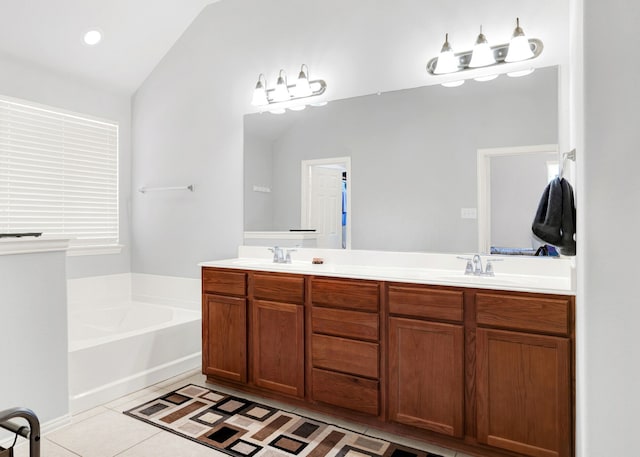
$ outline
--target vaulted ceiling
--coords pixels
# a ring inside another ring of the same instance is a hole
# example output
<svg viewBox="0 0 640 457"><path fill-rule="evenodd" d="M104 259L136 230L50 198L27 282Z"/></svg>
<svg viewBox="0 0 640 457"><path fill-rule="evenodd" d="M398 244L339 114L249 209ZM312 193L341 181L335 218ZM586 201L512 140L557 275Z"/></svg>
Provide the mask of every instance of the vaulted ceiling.
<svg viewBox="0 0 640 457"><path fill-rule="evenodd" d="M0 55L26 62L113 90L132 93L137 89L180 36L205 6L218 0L7 0L0 2ZM104 36L102 42L92 48L83 42L83 33L94 28L100 29Z"/></svg>

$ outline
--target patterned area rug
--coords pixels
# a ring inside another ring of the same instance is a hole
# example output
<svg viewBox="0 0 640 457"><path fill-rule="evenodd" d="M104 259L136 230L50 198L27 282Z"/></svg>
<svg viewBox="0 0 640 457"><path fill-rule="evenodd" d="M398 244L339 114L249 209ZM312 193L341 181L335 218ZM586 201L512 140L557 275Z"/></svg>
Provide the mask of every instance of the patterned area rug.
<svg viewBox="0 0 640 457"><path fill-rule="evenodd" d="M235 457L358 457L438 457L442 456L361 434L329 424L238 397L195 385L191 384L124 412L130 416Z"/></svg>

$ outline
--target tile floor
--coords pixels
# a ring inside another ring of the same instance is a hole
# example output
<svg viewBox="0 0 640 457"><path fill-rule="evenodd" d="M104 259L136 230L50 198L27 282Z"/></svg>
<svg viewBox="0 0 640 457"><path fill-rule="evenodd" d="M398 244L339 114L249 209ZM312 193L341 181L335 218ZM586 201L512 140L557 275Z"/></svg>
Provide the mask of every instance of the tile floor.
<svg viewBox="0 0 640 457"><path fill-rule="evenodd" d="M386 433L357 424L333 418L314 412L239 392L225 387L206 384L204 376L197 370L193 370L138 391L106 404L72 416L71 424L51 432L44 436L41 442L41 457L221 457L228 457L227 455L177 436L122 414L126 410L190 383L213 388L224 392L233 393L276 407L371 435L440 454L444 457L470 457L464 454ZM29 457L29 447L25 440L20 440L24 442L15 447L15 457Z"/></svg>

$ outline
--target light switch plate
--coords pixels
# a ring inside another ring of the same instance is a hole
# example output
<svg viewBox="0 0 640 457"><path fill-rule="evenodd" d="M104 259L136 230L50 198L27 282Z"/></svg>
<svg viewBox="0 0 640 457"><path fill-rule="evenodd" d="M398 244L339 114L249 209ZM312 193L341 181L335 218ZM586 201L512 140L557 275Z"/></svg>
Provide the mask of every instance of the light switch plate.
<svg viewBox="0 0 640 457"><path fill-rule="evenodd" d="M466 219L477 219L477 208L461 208L461 218Z"/></svg>

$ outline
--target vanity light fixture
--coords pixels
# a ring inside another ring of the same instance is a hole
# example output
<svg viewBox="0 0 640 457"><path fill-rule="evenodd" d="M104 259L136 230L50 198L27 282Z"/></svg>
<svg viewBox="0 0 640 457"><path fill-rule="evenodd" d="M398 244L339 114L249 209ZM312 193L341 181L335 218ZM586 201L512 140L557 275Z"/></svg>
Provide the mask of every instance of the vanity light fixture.
<svg viewBox="0 0 640 457"><path fill-rule="evenodd" d="M309 71L307 65L302 64L296 83L292 85L288 85L285 71L281 69L279 72L275 88L269 89L264 75L260 74L254 90L252 105L259 107L265 107L271 112L277 114L281 114L285 112L285 108L296 111L302 110L306 107L307 103L304 99L321 95L326 91L326 84L324 80L309 80ZM308 103L314 106L323 106L326 102ZM294 103L299 100L303 100L300 103Z"/></svg>
<svg viewBox="0 0 640 457"><path fill-rule="evenodd" d="M473 50L454 54L446 34L445 42L439 55L431 59L427 64L427 71L433 75L439 75L457 73L484 68L489 68L511 63L529 60L539 56L544 48L541 40L534 38L526 38L517 18L515 27L510 43L490 46L481 28L475 44ZM513 77L524 76L533 72L533 68L510 72L506 74ZM498 72L473 78L478 81L486 81L494 79L498 76ZM442 83L445 87L455 87L461 85L466 78L462 77L458 80Z"/></svg>

